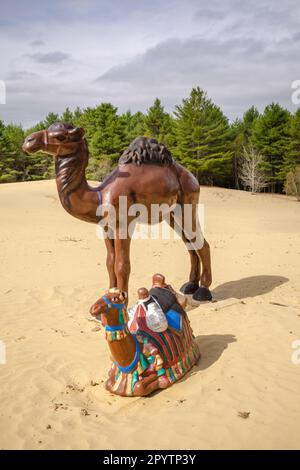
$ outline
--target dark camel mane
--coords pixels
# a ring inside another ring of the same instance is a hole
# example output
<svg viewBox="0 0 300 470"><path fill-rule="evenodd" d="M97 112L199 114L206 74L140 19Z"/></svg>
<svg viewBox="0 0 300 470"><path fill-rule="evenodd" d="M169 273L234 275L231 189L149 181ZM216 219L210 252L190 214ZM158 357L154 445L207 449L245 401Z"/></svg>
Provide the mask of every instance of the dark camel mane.
<svg viewBox="0 0 300 470"><path fill-rule="evenodd" d="M122 154L119 160L119 164L127 164L132 163L136 165L147 164L170 165L174 162L171 154L167 147L161 143L160 144L157 140L144 137L137 137Z"/></svg>

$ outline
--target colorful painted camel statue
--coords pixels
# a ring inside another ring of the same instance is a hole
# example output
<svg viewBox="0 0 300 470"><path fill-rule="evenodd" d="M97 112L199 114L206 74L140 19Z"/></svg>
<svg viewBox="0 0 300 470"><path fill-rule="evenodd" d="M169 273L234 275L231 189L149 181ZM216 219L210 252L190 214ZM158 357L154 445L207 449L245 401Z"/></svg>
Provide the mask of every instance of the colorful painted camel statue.
<svg viewBox="0 0 300 470"><path fill-rule="evenodd" d="M117 288L112 288L91 307L90 312L94 317L100 315L103 324L112 359L112 365L104 388L112 393L123 396L145 396L157 390L166 388L182 378L198 361L201 356L191 328L188 317L174 291L171 287L167 286L162 275L154 275L153 280L153 287L149 292L144 287L138 290L139 300L130 319L125 304L125 295ZM154 312L159 310L166 322L155 323L155 314L149 314L151 305Z"/></svg>

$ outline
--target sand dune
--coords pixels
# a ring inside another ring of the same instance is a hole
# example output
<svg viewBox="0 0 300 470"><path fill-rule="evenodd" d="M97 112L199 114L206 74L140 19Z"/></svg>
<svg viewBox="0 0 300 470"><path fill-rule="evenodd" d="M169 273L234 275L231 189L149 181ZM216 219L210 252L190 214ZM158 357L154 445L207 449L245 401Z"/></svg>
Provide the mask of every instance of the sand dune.
<svg viewBox="0 0 300 470"><path fill-rule="evenodd" d="M60 207L54 181L0 185L1 230L0 235L0 339L6 343L7 363L0 366L0 449L124 449L129 448L164 449L259 449L300 448L300 408L299 404L300 366L292 363L292 342L300 337L300 204L283 196L257 195L217 188L202 188L201 198L206 210L206 236L211 244L214 276L213 290L218 303L191 307L189 316L202 353L202 361L181 382L166 390L146 398L120 398L107 393L102 387L109 365L108 349L98 324L91 320L88 313L89 306L102 294L107 286L104 243L96 238L95 227L72 218ZM157 271L162 272L176 289L188 278L189 258L181 241L135 240L132 246L131 302L135 300L135 290L142 285L149 286L151 275ZM213 307L230 298L244 301L213 311ZM246 420L238 414L250 413Z"/></svg>

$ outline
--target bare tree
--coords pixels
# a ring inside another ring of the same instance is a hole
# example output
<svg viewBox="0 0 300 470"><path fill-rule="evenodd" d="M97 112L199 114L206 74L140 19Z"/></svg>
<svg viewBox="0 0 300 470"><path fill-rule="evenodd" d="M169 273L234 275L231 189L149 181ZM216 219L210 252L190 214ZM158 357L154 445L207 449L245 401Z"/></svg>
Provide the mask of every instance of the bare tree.
<svg viewBox="0 0 300 470"><path fill-rule="evenodd" d="M239 177L244 187L252 192L252 194L259 192L268 185L265 174L261 167L264 160L263 156L252 147L246 148L244 146L242 158L241 157L238 172Z"/></svg>
<svg viewBox="0 0 300 470"><path fill-rule="evenodd" d="M297 201L300 201L300 165L298 165L298 166L289 172L287 176L284 188L285 193L288 195L295 196L297 199Z"/></svg>

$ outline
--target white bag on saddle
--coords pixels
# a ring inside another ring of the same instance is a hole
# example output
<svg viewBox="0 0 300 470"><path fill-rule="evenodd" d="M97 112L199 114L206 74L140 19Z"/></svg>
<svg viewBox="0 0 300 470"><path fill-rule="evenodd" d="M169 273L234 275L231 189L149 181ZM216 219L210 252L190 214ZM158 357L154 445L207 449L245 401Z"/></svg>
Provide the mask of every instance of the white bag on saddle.
<svg viewBox="0 0 300 470"><path fill-rule="evenodd" d="M168 323L165 315L163 311L156 301L153 298L153 301L147 305L146 322L148 328L155 332L161 332L165 331L168 327Z"/></svg>
<svg viewBox="0 0 300 470"><path fill-rule="evenodd" d="M135 319L137 312L138 306L141 305L145 313L146 324L149 329L157 333L165 331L168 327L168 323L165 315L159 304L151 297L138 301L131 309L128 309L129 318L128 327L130 328Z"/></svg>

